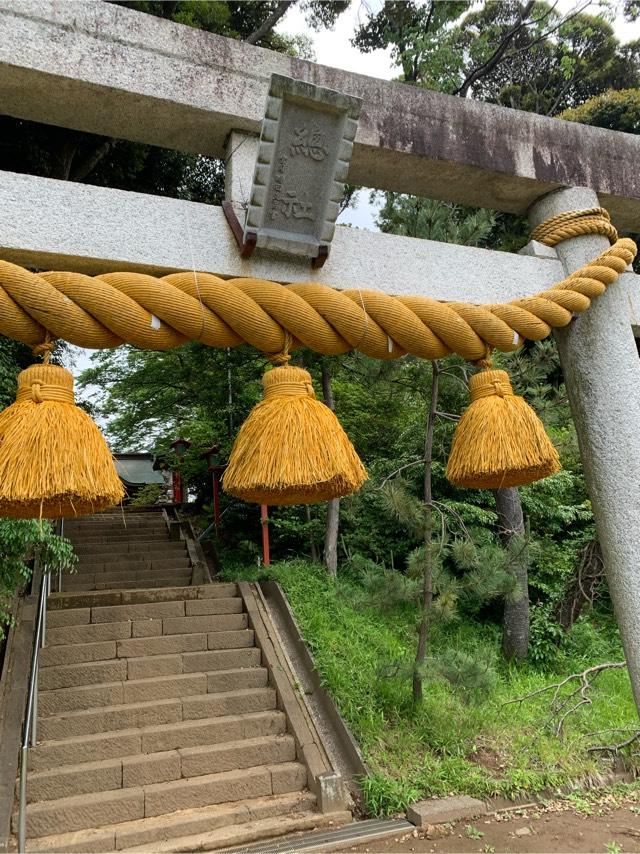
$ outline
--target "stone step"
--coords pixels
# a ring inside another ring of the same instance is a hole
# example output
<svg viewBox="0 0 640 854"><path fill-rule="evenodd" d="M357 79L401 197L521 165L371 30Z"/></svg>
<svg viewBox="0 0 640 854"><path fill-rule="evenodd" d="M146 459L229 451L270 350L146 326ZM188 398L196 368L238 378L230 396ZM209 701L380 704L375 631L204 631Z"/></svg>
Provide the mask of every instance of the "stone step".
<svg viewBox="0 0 640 854"><path fill-rule="evenodd" d="M115 646L112 654L99 655L107 647L97 647L99 643L131 638L158 637L163 635L163 619L152 619L93 624L62 626L49 629L47 633L47 646L43 648L40 654L40 663L44 666L57 663L74 663L74 661L87 661L115 657ZM242 613L216 614L203 632L195 631L189 633L203 635L203 643L199 645L199 649L207 649L205 633L237 631L247 628L247 613ZM56 654L53 648L60 645L69 646L68 652L72 659L58 660L63 654L60 650ZM95 649L82 649L85 647L95 647Z"/></svg>
<svg viewBox="0 0 640 854"><path fill-rule="evenodd" d="M117 518L91 519L86 517L76 520L68 520L65 522L64 531L65 536L70 536L76 533L94 529L98 530L109 529L135 530L146 527L158 527L167 530L166 523L162 517L150 516L129 516Z"/></svg>
<svg viewBox="0 0 640 854"><path fill-rule="evenodd" d="M272 765L255 766L248 769L239 769L165 783L152 784L144 787L145 803L145 817L167 814L175 811L200 807L213 804L302 790L307 785L307 772L302 764L295 762Z"/></svg>
<svg viewBox="0 0 640 854"><path fill-rule="evenodd" d="M131 852L154 852L158 854L214 850L224 847L225 852L241 850L239 846L255 842L318 830L324 828L336 828L352 822L351 812L345 811L324 814L309 810L291 815L283 813L277 816L265 819L242 822L215 830L201 832L191 836L175 838L155 843L149 843L125 849Z"/></svg>
<svg viewBox="0 0 640 854"><path fill-rule="evenodd" d="M67 852L73 854L127 850L133 846L163 844L158 840L169 840L188 835L214 832L218 829L224 830L238 824L244 825L247 821L256 822L282 815L293 816L310 812L316 804L315 796L308 792L296 792L272 797L246 800L182 811L163 816L131 821L98 829L84 830L27 840L27 852Z"/></svg>
<svg viewBox="0 0 640 854"><path fill-rule="evenodd" d="M123 530L118 532L104 533L96 532L77 534L69 538L74 545L104 544L130 542L170 542L166 531L160 531L156 532L144 530L140 531Z"/></svg>
<svg viewBox="0 0 640 854"><path fill-rule="evenodd" d="M173 669L169 672L190 672L260 666L261 662L260 649L249 647L227 650L215 649L208 651L208 643L215 644L215 638L219 633L215 632L207 634L188 634L125 639L116 642L117 654L118 658L135 658L139 660L147 658L150 666L155 666L152 658L173 656L174 662L173 668L179 666L176 658L180 657L180 670ZM194 659L192 655L206 655L201 659ZM149 675L162 675L157 672Z"/></svg>
<svg viewBox="0 0 640 854"><path fill-rule="evenodd" d="M101 581L100 575L88 576L88 580L72 585L70 589L80 591L127 590L150 589L148 588L160 589L190 582L192 572L179 571L169 574L169 570L163 570L162 573L157 573L150 578L136 579L134 573L134 580L124 580Z"/></svg>
<svg viewBox="0 0 640 854"><path fill-rule="evenodd" d="M92 526L86 529L79 529L73 532L65 532L65 536L74 543L90 543L93 538L111 539L117 542L122 540L131 541L135 539L146 540L169 541L169 533L165 525L144 525L140 524L127 527L119 526Z"/></svg>
<svg viewBox="0 0 640 854"><path fill-rule="evenodd" d="M306 769L300 763L292 762L272 765L264 765L167 782L60 798L28 805L26 812L27 837L36 837L110 825L190 809L249 798L264 797L302 790L306 785ZM14 815L13 824L16 831L17 815Z"/></svg>
<svg viewBox="0 0 640 854"><path fill-rule="evenodd" d="M152 603L119 605L91 608L91 617L90 622L95 623L142 619L174 617L181 617L188 613L184 608L188 603L179 600ZM227 613L240 613L244 610L241 597L224 598L220 597L209 600L212 613L220 614Z"/></svg>
<svg viewBox="0 0 640 854"><path fill-rule="evenodd" d="M106 560L89 559L80 561L76 569L76 575L84 573L103 573L109 577L118 577L118 574L136 572L142 572L146 570L175 569L183 569L191 566L190 559L185 552L178 556L153 556L153 558L146 556L140 558L126 555Z"/></svg>
<svg viewBox="0 0 640 854"><path fill-rule="evenodd" d="M78 756L87 762L174 750L179 748L194 747L269 736L286 733L286 717L282 711L272 710L239 715L223 716L207 719L196 719L164 724L77 736L67 736L57 741L42 741L29 751L29 768L36 771L77 763Z"/></svg>
<svg viewBox="0 0 640 854"><path fill-rule="evenodd" d="M255 667L261 665L261 651L255 647L236 650L214 650L198 652L183 653L182 658L183 672L190 672L224 670L240 667Z"/></svg>
<svg viewBox="0 0 640 854"><path fill-rule="evenodd" d="M27 794L28 803L33 803L92 793L128 788L248 768L255 766L294 762L296 758L296 748L293 736L286 734L224 743L106 760L68 765L29 774ZM18 795L19 780L15 788Z"/></svg>
<svg viewBox="0 0 640 854"><path fill-rule="evenodd" d="M237 585L233 583L212 583L207 585L180 587L163 590L110 591L79 593L55 593L48 597L48 612L52 611L85 609L91 607L126 604L139 604L172 601L180 600L193 605L195 600L205 602L213 598L237 598Z"/></svg>
<svg viewBox="0 0 640 854"><path fill-rule="evenodd" d="M73 644L61 643L57 645L49 644L40 650L39 661L39 667L104 660L108 660L116 657L116 644L112 639L99 642L92 642ZM50 631L62 632L66 630L62 628Z"/></svg>
<svg viewBox="0 0 640 854"><path fill-rule="evenodd" d="M237 669L207 673L199 673L164 675L127 681L43 691L39 692L38 714L42 717L54 716L65 712L95 709L102 707L154 700L176 698L192 694L218 693L245 689L266 687L268 680L268 673L265 668L257 667L249 669Z"/></svg>
<svg viewBox="0 0 640 854"><path fill-rule="evenodd" d="M43 741L61 740L71 737L123 730L219 716L241 715L253 712L272 710L276 708L276 693L272 688L263 687L208 694L197 694L161 700L132 702L53 714L39 720L39 736ZM206 676L202 674L202 683L206 690Z"/></svg>
<svg viewBox="0 0 640 854"><path fill-rule="evenodd" d="M115 542L111 545L101 545L83 544L75 547L76 554L83 560L92 556L98 557L103 555L107 556L116 555L145 555L158 553L165 554L180 554L186 552L186 544L182 541L172 541L160 542L154 540L138 542Z"/></svg>
<svg viewBox="0 0 640 854"><path fill-rule="evenodd" d="M90 684L95 684L125 680L127 676L127 662L119 659L114 660L86 662L64 665L55 665L44 668L39 672L39 688L44 691Z"/></svg>
<svg viewBox="0 0 640 854"><path fill-rule="evenodd" d="M99 569L95 571L90 571L85 568L67 577L63 582L63 588L70 591L81 588L85 585L94 584L106 585L100 589L118 589L117 585L125 583L136 583L139 589L146 589L147 583L152 583L160 579L167 579L174 582L171 586L188 585L192 575L192 568L189 561L180 561L184 565L170 567L130 569L121 571L117 570L104 571Z"/></svg>

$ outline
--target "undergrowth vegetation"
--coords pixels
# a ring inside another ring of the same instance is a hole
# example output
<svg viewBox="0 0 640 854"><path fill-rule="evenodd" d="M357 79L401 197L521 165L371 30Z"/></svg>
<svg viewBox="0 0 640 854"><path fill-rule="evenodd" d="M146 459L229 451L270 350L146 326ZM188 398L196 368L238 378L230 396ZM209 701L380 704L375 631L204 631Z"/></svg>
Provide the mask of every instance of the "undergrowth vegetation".
<svg viewBox="0 0 640 854"><path fill-rule="evenodd" d="M280 583L286 592L303 635L312 652L324 682L361 747L372 774L362 784L368 810L375 815L396 813L420 797L461 793L482 797L499 794L510 797L552 787L603 771L595 755L586 748L618 730L633 730L636 715L626 669L602 672L591 693L594 701L568 717L559 737L549 717L550 697L548 692L519 703L509 702L583 670L597 661L622 659L623 655L611 615L594 613L581 617L544 664L508 665L500 655L500 628L495 624L463 620L434 627L430 647L439 664L426 672L423 703L413 704L410 685L402 671L414 653L416 609L406 604L390 609L363 605L357 573L332 582L321 567L299 560L275 564L264 571L251 566L228 568L225 577L252 579L269 576ZM450 682L441 660L460 653L495 675L489 692Z"/></svg>

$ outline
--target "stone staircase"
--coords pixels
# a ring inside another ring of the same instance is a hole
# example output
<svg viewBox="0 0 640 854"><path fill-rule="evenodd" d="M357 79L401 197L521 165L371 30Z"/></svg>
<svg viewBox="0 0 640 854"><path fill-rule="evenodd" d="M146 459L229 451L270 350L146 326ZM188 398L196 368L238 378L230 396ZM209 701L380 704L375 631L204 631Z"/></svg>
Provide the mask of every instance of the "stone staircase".
<svg viewBox="0 0 640 854"><path fill-rule="evenodd" d="M112 518L71 523L67 529L82 557L75 590L49 597L47 644L40 657L37 746L29 751L27 850L42 852L152 851L157 852L209 850L287 833L349 821L350 812L317 813L316 796L307 789L309 770L301 760L301 748L275 684L283 677L267 665L237 585L166 586L190 571L183 552L164 539L165 531L154 517L142 519L128 516L124 534Z"/></svg>
<svg viewBox="0 0 640 854"><path fill-rule="evenodd" d="M76 573L64 578L64 590L93 590L182 586L191 584L192 566L184 540L172 541L160 507L143 512L124 512L119 509L80 519L66 521L64 533L72 542L79 559Z"/></svg>

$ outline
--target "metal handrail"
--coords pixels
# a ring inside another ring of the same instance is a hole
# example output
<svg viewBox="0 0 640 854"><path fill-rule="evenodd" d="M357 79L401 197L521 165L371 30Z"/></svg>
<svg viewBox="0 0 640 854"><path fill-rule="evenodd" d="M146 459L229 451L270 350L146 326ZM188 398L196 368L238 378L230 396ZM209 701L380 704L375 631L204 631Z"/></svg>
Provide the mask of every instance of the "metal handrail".
<svg viewBox="0 0 640 854"><path fill-rule="evenodd" d="M46 620L47 598L51 591L51 574L49 569L46 565L43 570L38 601L38 610L31 661L28 693L22 735L20 769L18 849L19 854L24 854L26 838L26 800L28 751L30 747L35 746L37 737L38 677L40 649L45 646L46 634Z"/></svg>
<svg viewBox="0 0 640 854"><path fill-rule="evenodd" d="M62 568L60 565L58 569L57 588L57 592L60 593L62 592L62 583L63 575ZM60 537L64 537L64 518L60 518L57 532Z"/></svg>

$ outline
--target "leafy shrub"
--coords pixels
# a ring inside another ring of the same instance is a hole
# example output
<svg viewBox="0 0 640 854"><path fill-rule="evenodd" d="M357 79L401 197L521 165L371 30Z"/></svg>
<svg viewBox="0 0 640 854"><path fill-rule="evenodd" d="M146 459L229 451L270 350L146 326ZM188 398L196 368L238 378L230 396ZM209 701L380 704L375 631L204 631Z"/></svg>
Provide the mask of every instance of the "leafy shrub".
<svg viewBox="0 0 640 854"><path fill-rule="evenodd" d="M50 522L39 520L17 520L0 518L0 640L4 637L5 630L10 617L11 602L14 593L30 579L32 571L32 562L37 557L42 565L48 565L52 571L72 569L77 560L70 542L56 535Z"/></svg>

